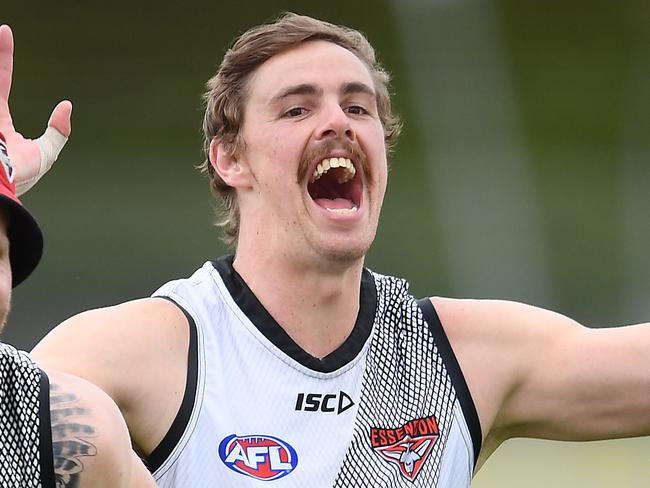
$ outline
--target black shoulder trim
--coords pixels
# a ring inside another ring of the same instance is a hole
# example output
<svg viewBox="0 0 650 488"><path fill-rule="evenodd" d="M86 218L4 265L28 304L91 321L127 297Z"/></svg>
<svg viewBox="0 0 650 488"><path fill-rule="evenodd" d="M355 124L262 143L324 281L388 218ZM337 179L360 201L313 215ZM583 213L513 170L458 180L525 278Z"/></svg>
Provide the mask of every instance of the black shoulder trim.
<svg viewBox="0 0 650 488"><path fill-rule="evenodd" d="M155 472L169 456L181 438L189 422L194 406L198 380L198 353L197 330L196 324L192 316L182 307L175 301L169 297L161 296L156 298L166 299L178 307L184 314L188 320L189 330L189 345L186 386L182 402L178 412L169 430L160 443L144 461L151 473Z"/></svg>
<svg viewBox="0 0 650 488"><path fill-rule="evenodd" d="M474 467L476 467L482 442L482 435L480 423L476 408L467 384L455 354L436 311L430 299L426 298L416 301L421 310L451 378L471 435L474 452Z"/></svg>
<svg viewBox="0 0 650 488"><path fill-rule="evenodd" d="M50 411L50 392L49 379L44 370L40 369L39 409L39 447L41 488L55 488L55 482L51 420Z"/></svg>
<svg viewBox="0 0 650 488"><path fill-rule="evenodd" d="M257 329L271 342L279 349L296 361L311 370L326 373L336 371L348 363L357 356L370 336L374 322L377 302L376 289L374 277L367 269L363 269L360 286L360 299L359 310L353 330L346 340L334 351L323 358L316 358L300 347L284 330L264 307L233 266L234 255L222 257L212 262L222 279L233 299Z"/></svg>

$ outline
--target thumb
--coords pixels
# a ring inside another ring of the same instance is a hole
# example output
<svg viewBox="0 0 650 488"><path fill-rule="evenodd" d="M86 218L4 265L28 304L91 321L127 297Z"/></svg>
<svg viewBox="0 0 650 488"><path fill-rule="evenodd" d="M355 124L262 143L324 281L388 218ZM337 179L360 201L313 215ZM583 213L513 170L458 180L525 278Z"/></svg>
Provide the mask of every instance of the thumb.
<svg viewBox="0 0 650 488"><path fill-rule="evenodd" d="M71 120L72 104L68 101L61 101L54 109L48 122L48 126L43 135L34 141L38 147L40 155L40 162L38 172L30 178L24 181L17 182L16 187L16 191L18 196L22 195L34 186L39 179L49 170L57 158L66 143L71 131Z"/></svg>
<svg viewBox="0 0 650 488"><path fill-rule="evenodd" d="M57 130L65 137L69 137L71 130L71 125L72 103L65 99L57 104L52 113L48 122L48 127L51 127Z"/></svg>

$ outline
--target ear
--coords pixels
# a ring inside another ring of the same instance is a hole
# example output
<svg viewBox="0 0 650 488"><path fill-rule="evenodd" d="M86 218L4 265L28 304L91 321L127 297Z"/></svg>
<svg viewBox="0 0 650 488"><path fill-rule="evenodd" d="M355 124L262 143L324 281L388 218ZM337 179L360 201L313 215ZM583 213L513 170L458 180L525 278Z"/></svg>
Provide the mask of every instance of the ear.
<svg viewBox="0 0 650 488"><path fill-rule="evenodd" d="M239 163L237 157L229 153L217 139L213 139L210 144L209 157L210 163L213 168L226 184L234 188L239 188L250 187L251 174L247 166Z"/></svg>

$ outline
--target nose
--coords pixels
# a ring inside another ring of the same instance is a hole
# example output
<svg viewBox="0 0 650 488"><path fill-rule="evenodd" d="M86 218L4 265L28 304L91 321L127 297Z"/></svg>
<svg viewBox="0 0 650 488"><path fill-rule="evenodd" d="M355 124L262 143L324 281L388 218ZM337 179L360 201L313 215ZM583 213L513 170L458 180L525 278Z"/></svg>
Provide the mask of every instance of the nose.
<svg viewBox="0 0 650 488"><path fill-rule="evenodd" d="M332 138L346 138L351 141L355 140L356 136L354 131L350 123L350 119L348 115L338 103L333 103L326 106L323 111L320 127L317 132L317 140Z"/></svg>

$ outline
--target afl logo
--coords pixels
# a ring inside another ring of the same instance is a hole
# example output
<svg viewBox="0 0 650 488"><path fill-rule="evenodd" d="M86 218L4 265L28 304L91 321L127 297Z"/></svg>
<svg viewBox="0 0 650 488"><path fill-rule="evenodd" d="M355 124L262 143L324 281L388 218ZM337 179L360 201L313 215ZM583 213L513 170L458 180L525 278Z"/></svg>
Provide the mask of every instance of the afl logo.
<svg viewBox="0 0 650 488"><path fill-rule="evenodd" d="M288 443L272 436L258 435L239 436L232 435L223 439L219 446L219 455L223 463L229 468L236 472L259 480L268 481L284 477L289 474L296 468L298 461L297 453Z"/></svg>

